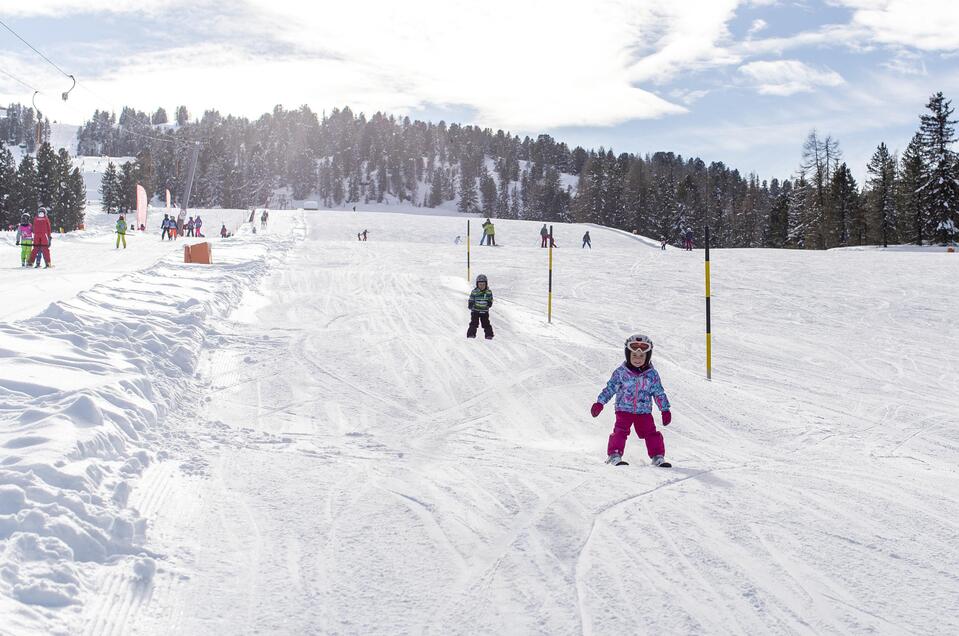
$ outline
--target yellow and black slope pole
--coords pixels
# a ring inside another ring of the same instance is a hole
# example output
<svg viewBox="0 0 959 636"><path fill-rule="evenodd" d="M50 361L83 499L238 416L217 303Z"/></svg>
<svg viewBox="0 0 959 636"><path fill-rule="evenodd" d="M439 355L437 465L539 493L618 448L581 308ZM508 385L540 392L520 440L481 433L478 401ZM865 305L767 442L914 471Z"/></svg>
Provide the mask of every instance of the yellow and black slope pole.
<svg viewBox="0 0 959 636"><path fill-rule="evenodd" d="M471 280L470 261L470 220L467 220L467 242L466 240L467 248L467 280L469 281Z"/></svg>
<svg viewBox="0 0 959 636"><path fill-rule="evenodd" d="M548 256L549 262L548 266L549 270L548 295L548 323L551 323L552 303L552 283L553 261L553 227L551 224L549 232L549 241Z"/></svg>
<svg viewBox="0 0 959 636"><path fill-rule="evenodd" d="M707 379L711 379L711 327L710 304L710 269L709 242L710 238L708 224L705 227L705 297L706 319L706 375Z"/></svg>

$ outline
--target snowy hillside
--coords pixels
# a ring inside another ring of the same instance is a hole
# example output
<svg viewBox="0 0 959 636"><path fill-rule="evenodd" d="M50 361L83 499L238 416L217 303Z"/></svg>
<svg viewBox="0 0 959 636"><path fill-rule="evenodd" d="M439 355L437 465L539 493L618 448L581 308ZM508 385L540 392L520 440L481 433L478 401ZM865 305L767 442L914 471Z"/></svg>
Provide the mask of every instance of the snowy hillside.
<svg viewBox="0 0 959 636"><path fill-rule="evenodd" d="M952 633L959 630L959 554L954 548L959 516L959 378L956 281L959 255L930 250L716 250L713 254L713 382L704 380L702 253L660 249L650 240L596 227L556 224L553 324L546 323L547 252L539 248L538 222L498 221L495 247L472 247L472 275L486 273L494 293L493 340L467 340L466 277L465 218L365 212L272 212L269 227L254 234L242 211L209 212L210 235L221 214L239 229L236 237L214 243L214 266L183 265L178 246L143 237L118 255L102 226L54 244L55 270L20 271L9 246L0 354L0 631L106 634L295 634ZM649 334L674 418L663 431L671 470L651 467L640 439L628 438L625 468L603 464L614 405L592 420L588 409L623 356L623 339L634 331ZM584 230L590 229L594 250L579 249Z"/></svg>

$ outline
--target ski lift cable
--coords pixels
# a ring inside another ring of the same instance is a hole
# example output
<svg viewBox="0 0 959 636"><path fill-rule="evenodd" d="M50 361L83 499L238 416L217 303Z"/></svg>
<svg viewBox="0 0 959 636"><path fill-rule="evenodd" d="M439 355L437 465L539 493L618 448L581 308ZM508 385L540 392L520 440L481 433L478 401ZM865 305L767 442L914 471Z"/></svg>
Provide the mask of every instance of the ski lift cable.
<svg viewBox="0 0 959 636"><path fill-rule="evenodd" d="M73 79L73 76L67 73L22 37L4 22L0 19L0 24L25 44L62 74L67 77Z"/></svg>
<svg viewBox="0 0 959 636"><path fill-rule="evenodd" d="M0 72L21 84L32 91L39 92L37 89L14 75L1 68L0 67Z"/></svg>
<svg viewBox="0 0 959 636"><path fill-rule="evenodd" d="M73 84L70 89L62 94L62 98L66 101L68 95L78 84L75 76L67 73L22 37L1 19L0 24L21 41L62 74L66 77L72 80ZM191 142L181 142L174 139L165 139L136 132L127 128L125 132L142 138L151 139L160 142L188 145ZM93 91L84 84L79 84L85 90L99 99L105 99ZM34 98L40 91L34 89ZM124 131L124 127L117 125L121 132ZM29 87L30 86L20 80L16 80L20 82Z"/></svg>

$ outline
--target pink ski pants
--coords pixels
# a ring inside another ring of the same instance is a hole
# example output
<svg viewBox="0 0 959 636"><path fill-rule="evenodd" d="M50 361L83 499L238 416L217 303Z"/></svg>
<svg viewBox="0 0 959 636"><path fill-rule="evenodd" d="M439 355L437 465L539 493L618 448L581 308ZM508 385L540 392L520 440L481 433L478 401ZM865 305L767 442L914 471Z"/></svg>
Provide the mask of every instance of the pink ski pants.
<svg viewBox="0 0 959 636"><path fill-rule="evenodd" d="M656 428L652 415L648 413L638 414L616 411L614 431L610 434L607 449L608 456L615 453L622 455L625 449L625 444L631 428L633 426L638 437L645 440L648 456L665 455L663 436Z"/></svg>

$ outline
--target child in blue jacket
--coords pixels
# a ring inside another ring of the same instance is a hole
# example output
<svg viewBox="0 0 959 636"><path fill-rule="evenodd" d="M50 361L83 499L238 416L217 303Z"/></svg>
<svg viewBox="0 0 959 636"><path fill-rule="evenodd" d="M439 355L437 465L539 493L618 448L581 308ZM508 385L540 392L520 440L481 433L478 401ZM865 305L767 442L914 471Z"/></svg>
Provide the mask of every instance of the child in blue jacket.
<svg viewBox="0 0 959 636"><path fill-rule="evenodd" d="M648 454L654 466L672 467L665 459L665 448L662 434L657 430L651 412L654 399L661 413L663 425L669 425L671 418L670 406L659 375L650 362L654 342L647 336L637 333L627 338L624 349L625 363L617 368L591 408L591 415L595 418L602 412L605 403L616 395L615 424L607 445L608 463L615 465L621 464L627 438L631 427L635 429L637 436L645 440Z"/></svg>

